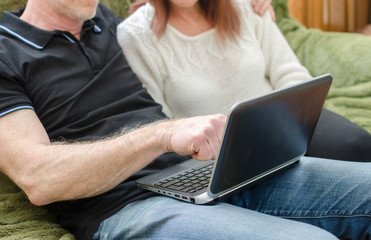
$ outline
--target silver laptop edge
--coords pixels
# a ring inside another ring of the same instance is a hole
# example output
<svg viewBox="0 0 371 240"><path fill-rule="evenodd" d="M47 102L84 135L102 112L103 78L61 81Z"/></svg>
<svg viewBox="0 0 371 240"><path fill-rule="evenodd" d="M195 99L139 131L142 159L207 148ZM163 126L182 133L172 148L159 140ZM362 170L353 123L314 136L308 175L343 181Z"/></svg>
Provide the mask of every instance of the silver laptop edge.
<svg viewBox="0 0 371 240"><path fill-rule="evenodd" d="M298 157L297 157L282 164L274 168L269 171L267 171L247 180L246 181L234 186L233 189L229 189L225 191L221 192L217 194L213 194L210 190L210 184L208 188L207 194L211 200L201 199L197 199L197 196L194 202L202 204L212 201L217 201L218 199L230 194L244 187L253 183L257 183L259 180L263 179L269 175L270 175L276 172L281 172L279 171L284 170L298 162L303 155L302 155ZM210 183L213 178L214 170L213 168L213 172L210 181ZM214 169L216 165L216 163L215 162Z"/></svg>

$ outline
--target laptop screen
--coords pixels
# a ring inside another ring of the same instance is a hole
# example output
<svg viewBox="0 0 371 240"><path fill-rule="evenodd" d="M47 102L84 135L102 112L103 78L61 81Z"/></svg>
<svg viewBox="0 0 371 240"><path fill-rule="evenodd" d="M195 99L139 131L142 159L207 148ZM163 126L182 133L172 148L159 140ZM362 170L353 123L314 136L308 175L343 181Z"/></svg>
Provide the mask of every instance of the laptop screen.
<svg viewBox="0 0 371 240"><path fill-rule="evenodd" d="M298 159L305 154L315 127L322 109L331 81L332 79L319 83L315 81L274 92L265 96L239 104L230 112L228 123L216 165L213 180L210 186L210 190L212 194L218 194L227 191L233 187L257 178L294 159Z"/></svg>

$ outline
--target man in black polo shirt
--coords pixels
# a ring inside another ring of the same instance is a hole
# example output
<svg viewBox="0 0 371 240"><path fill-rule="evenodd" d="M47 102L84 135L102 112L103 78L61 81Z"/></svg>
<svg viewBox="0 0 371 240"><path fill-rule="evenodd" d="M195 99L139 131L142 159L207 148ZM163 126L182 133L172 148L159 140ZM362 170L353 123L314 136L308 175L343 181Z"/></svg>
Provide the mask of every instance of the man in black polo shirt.
<svg viewBox="0 0 371 240"><path fill-rule="evenodd" d="M29 0L25 10L13 13L5 12L0 25L0 170L6 174L21 188L35 205L47 205L51 212L79 239L124 238L163 238L232 239L241 238L262 239L276 238L287 239L335 239L331 234L310 225L258 213L247 208L287 218L293 218L320 226L341 236L369 236L370 226L370 197L367 190L371 175L371 166L367 163L363 165L320 160L304 161L295 168L257 187L229 200L233 204L221 203L211 206L196 206L153 194L136 187L134 182L137 178L187 159L188 154L199 160L213 159L218 148L225 121L225 115L216 115L169 121L165 120L160 107L149 96L129 67L116 40L116 26L118 21L109 10L98 4L98 0ZM329 191L330 182L339 186L340 191ZM348 179L340 179L344 169L348 170Z"/></svg>
<svg viewBox="0 0 371 240"><path fill-rule="evenodd" d="M97 1L86 0L75 3L62 0L56 2L65 6L50 5L43 1L31 1L24 12L4 13L0 27L0 126L1 157L0 170L9 176L23 189L34 204L43 205L58 201L91 197L86 200L63 202L49 206L51 210L59 216L64 227L71 229L80 238L91 237L101 221L130 202L154 195L135 187L134 179L188 158L172 154L163 155L147 168L137 172L163 153L173 151L183 154L194 154L201 159L209 159L214 157L225 120L224 116L220 115L176 121L167 121L139 129L124 135L120 133L123 128L129 129L165 118L160 107L151 98L128 66L120 48L116 41L116 25L120 19L116 19L109 10L102 6L98 7L96 17L78 25L68 21L68 17L54 18L60 10L68 9L68 5L77 4L76 9L83 19L89 19L95 15ZM91 141L97 141L81 144L52 144L49 142ZM44 22L34 21L36 5L41 11L37 14ZM117 136L104 141L99 139L110 137L116 134ZM57 9L44 9L48 6ZM48 20L50 26L45 26ZM103 193L100 197L94 197Z"/></svg>

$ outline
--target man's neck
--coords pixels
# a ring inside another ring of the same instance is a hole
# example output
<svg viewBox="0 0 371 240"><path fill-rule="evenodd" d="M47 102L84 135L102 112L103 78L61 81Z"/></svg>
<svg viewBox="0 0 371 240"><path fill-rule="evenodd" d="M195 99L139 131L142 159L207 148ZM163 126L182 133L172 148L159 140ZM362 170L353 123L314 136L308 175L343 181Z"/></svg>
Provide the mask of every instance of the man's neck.
<svg viewBox="0 0 371 240"><path fill-rule="evenodd" d="M47 4L44 3L47 1L29 1L23 13L20 18L24 21L34 26L47 31L60 30L69 32L73 35L78 39L80 39L81 30L82 30L83 21L71 19L55 11Z"/></svg>

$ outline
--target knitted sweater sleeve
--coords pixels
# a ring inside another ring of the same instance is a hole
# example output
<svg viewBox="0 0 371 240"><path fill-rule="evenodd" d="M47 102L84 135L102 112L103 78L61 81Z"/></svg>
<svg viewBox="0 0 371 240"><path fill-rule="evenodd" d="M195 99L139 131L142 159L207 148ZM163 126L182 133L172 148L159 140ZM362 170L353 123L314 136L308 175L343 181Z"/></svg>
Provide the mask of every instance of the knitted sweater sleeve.
<svg viewBox="0 0 371 240"><path fill-rule="evenodd" d="M158 40L151 32L149 20L143 16L141 17L135 17L127 19L118 25L117 30L117 39L129 64L151 96L156 102L162 105L162 110L169 118L173 117L164 97L164 67L162 67L162 61L157 51L154 47L154 43L148 44L152 41Z"/></svg>
<svg viewBox="0 0 371 240"><path fill-rule="evenodd" d="M274 89L284 88L313 78L308 71L299 61L285 38L271 18L270 14L268 12L262 17L256 15L251 12L250 1L245 1L243 9L245 11L251 16L249 20L252 20L254 25L256 36L259 42L264 55L266 66L266 76L270 81Z"/></svg>

